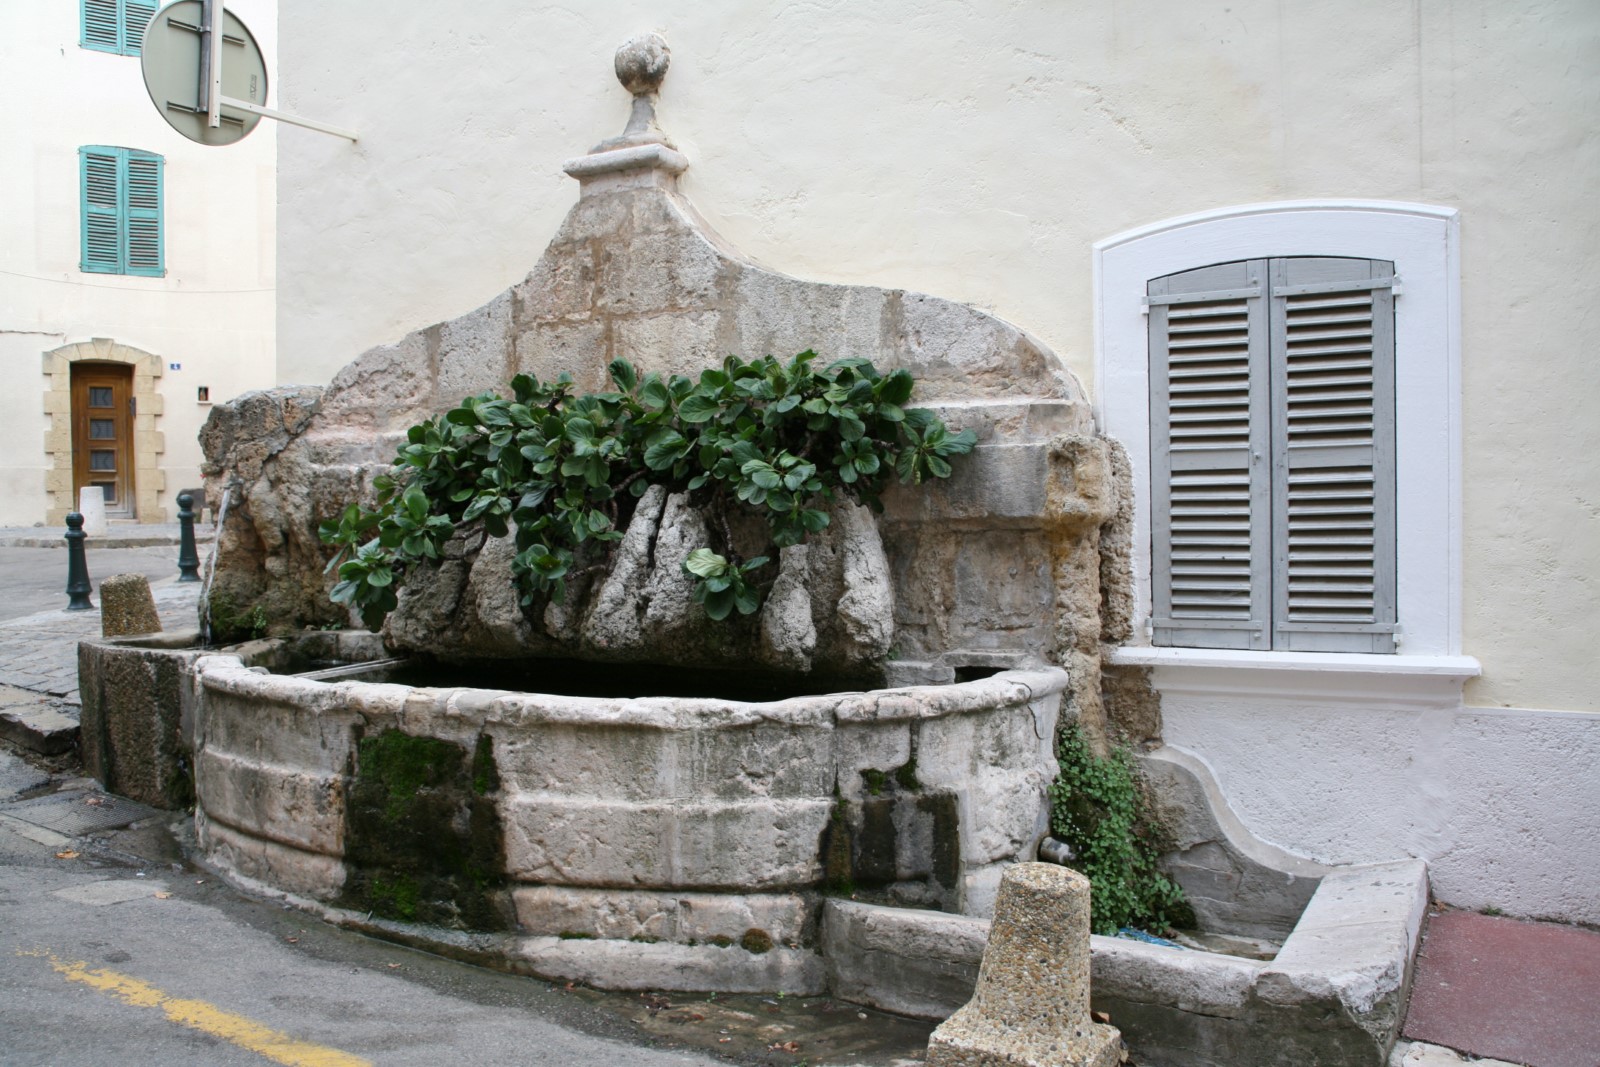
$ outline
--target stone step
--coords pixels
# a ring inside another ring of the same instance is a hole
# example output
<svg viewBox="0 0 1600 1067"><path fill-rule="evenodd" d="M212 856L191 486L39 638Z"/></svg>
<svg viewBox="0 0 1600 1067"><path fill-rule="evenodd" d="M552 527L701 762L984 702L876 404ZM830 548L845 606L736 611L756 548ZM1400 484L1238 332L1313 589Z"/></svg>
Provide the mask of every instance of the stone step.
<svg viewBox="0 0 1600 1067"><path fill-rule="evenodd" d="M78 745L79 725L77 720L62 712L51 698L42 695L28 694L33 699L18 699L14 694L27 692L1 686L6 691L0 695L0 739L41 755L52 756L64 754Z"/></svg>

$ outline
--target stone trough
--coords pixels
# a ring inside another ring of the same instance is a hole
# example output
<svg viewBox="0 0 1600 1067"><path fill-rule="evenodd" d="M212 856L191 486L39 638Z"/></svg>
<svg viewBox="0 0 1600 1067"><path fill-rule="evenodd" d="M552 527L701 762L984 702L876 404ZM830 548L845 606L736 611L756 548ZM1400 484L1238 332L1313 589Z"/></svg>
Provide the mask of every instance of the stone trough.
<svg viewBox="0 0 1600 1067"><path fill-rule="evenodd" d="M1185 815L1167 824L1178 846L1164 861L1209 933L1279 943L1270 960L1095 935L1091 939L1093 1008L1108 1013L1142 1064L1154 1067L1270 1067L1289 1063L1344 1067L1382 1067L1397 1035L1428 902L1427 868L1421 860L1327 868L1285 853L1247 834L1228 810L1203 764L1179 750L1165 747L1142 758L1144 774L1167 812L1182 804ZM988 919L832 899L825 907L823 948L834 996L904 1014L934 1019L946 1018L971 997L988 935Z"/></svg>

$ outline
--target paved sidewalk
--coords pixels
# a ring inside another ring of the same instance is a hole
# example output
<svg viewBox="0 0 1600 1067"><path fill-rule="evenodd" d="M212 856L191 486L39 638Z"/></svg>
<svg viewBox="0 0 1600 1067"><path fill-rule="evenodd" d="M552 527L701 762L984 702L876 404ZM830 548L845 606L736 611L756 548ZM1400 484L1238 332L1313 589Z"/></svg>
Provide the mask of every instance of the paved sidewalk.
<svg viewBox="0 0 1600 1067"><path fill-rule="evenodd" d="M62 711L75 719L79 702L77 678L77 641L102 634L97 592L91 596L97 605L93 610L69 612L62 608L0 622L0 685L12 686L54 699ZM195 627L201 583L179 583L175 576L152 584L152 590L164 631Z"/></svg>
<svg viewBox="0 0 1600 1067"><path fill-rule="evenodd" d="M1408 1038L1441 1044L1480 1057L1493 1057L1533 1067L1597 1067L1600 1063L1600 934L1574 926L1489 916L1467 911L1446 911L1431 917L1420 951L1404 1032Z"/></svg>
<svg viewBox="0 0 1600 1067"><path fill-rule="evenodd" d="M89 538L86 543L90 549L149 547L180 544L181 528L177 522L158 524L129 523L109 523L106 535ZM66 528L38 525L26 527L0 527L0 547L45 548L64 548ZM209 543L215 535L211 525L195 522L195 536L197 544Z"/></svg>

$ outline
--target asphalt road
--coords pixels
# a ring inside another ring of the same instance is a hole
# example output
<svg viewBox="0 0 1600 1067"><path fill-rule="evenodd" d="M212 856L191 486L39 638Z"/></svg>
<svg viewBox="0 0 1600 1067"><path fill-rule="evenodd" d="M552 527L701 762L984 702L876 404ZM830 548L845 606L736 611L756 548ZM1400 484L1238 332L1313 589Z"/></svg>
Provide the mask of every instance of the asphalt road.
<svg viewBox="0 0 1600 1067"><path fill-rule="evenodd" d="M245 896L185 857L189 820L184 813L152 814L127 828L69 837L39 828L27 806L50 792L79 811L108 811L128 802L100 792L87 780L54 780L0 748L0 1064L4 1067L201 1067L278 1063L299 1067L476 1064L590 1067L703 1067L732 1063L755 1067L915 1067L932 1025L869 1012L822 997L734 997L711 994L610 993L483 969L334 928L284 904Z"/></svg>
<svg viewBox="0 0 1600 1067"><path fill-rule="evenodd" d="M0 546L0 621L67 606L68 598L66 594L68 554L64 548L29 548ZM92 587L97 591L102 580L115 574L139 573L154 581L177 575L177 545L147 548L90 548L85 554ZM91 594L97 605L99 596Z"/></svg>

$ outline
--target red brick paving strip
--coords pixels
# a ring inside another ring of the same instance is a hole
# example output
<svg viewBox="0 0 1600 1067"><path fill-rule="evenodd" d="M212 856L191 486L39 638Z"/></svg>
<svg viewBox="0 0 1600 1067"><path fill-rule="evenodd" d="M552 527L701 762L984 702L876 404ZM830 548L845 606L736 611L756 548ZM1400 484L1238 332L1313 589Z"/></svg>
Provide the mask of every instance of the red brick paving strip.
<svg viewBox="0 0 1600 1067"><path fill-rule="evenodd" d="M1600 1067L1600 934L1573 927L1452 911L1431 917L1420 951L1404 1032L1406 1038L1443 1045L1482 1057L1496 1058L1537 1067Z"/></svg>

